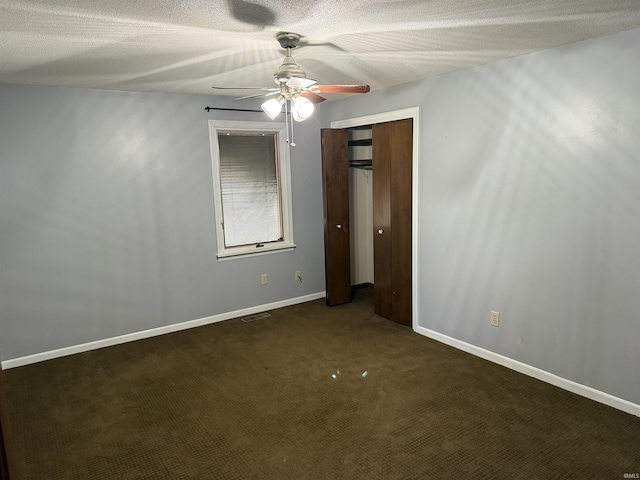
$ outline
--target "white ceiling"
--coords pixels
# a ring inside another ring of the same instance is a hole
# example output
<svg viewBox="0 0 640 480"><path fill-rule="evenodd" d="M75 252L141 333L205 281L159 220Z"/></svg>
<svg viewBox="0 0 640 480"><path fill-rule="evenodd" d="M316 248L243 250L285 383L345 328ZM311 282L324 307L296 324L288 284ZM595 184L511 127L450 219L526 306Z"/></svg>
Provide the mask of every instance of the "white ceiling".
<svg viewBox="0 0 640 480"><path fill-rule="evenodd" d="M121 90L212 94L211 86L273 86L272 75L285 55L275 38L280 30L302 34L304 46L293 51L295 59L310 77L322 84L370 84L373 90L413 80L629 29L640 27L640 0L102 0L0 0L0 82L84 87ZM244 92L227 92L236 96Z"/></svg>

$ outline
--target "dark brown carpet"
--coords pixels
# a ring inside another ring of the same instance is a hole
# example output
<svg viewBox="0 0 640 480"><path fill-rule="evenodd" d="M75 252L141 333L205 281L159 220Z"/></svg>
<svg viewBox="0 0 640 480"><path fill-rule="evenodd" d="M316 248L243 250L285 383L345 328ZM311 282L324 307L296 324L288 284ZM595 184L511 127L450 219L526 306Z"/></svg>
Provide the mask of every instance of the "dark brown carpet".
<svg viewBox="0 0 640 480"><path fill-rule="evenodd" d="M640 473L640 419L557 388L438 343L374 315L370 292L360 290L354 303L328 309L322 300L272 311L273 316L247 323L234 320L5 371L22 479L448 479L622 479L625 473Z"/></svg>

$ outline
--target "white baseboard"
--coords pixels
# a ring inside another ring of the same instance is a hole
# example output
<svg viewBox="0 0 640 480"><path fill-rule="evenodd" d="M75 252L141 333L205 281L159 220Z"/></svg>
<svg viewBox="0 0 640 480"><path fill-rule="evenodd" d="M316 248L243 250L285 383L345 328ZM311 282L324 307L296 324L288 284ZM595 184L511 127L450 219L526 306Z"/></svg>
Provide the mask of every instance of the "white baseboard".
<svg viewBox="0 0 640 480"><path fill-rule="evenodd" d="M640 416L640 405L628 401L561 377L529 365L462 341L423 327L419 326L413 330L420 334L445 344L495 363L561 388L636 416Z"/></svg>
<svg viewBox="0 0 640 480"><path fill-rule="evenodd" d="M311 301L325 297L325 291L257 306L211 316L203 318L132 333L77 345L3 361L2 368L6 369L18 367L65 356L138 340L205 325L275 309Z"/></svg>
<svg viewBox="0 0 640 480"><path fill-rule="evenodd" d="M325 297L325 291L317 293L220 314L198 319L114 337L49 351L8 360L2 362L2 369L14 368L74 354L129 342L205 325L315 300ZM418 326L414 330L420 334L453 347L553 385L636 416L640 416L640 405L628 401L572 381L510 358L428 329Z"/></svg>

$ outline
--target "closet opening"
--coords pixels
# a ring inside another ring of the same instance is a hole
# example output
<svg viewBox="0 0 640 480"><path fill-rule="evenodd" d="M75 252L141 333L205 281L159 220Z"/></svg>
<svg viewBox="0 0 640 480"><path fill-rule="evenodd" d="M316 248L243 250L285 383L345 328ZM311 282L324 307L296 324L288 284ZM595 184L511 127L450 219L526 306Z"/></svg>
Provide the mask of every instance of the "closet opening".
<svg viewBox="0 0 640 480"><path fill-rule="evenodd" d="M356 290L366 288L373 289L375 281L374 274L373 229L373 204L372 125L347 128L349 173L349 189L350 247L350 262L352 295L357 294Z"/></svg>
<svg viewBox="0 0 640 480"><path fill-rule="evenodd" d="M354 288L373 286L375 313L407 326L412 326L412 251L412 223L413 118L406 118L394 121L346 126L346 129L322 129L322 147L325 229L325 263L327 304L331 306L351 302Z"/></svg>

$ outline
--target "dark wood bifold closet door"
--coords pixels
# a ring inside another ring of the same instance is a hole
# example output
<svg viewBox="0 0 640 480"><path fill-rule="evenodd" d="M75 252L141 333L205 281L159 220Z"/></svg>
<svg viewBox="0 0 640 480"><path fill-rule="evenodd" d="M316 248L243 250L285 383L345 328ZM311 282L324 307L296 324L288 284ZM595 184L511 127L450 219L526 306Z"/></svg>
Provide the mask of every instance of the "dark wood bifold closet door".
<svg viewBox="0 0 640 480"><path fill-rule="evenodd" d="M346 130L328 129L322 129L322 165L324 201L323 199L324 215L326 301L329 306L351 302L350 249L349 224L349 199L348 140Z"/></svg>
<svg viewBox="0 0 640 480"><path fill-rule="evenodd" d="M16 462L14 455L13 444L11 438L11 431L9 423L9 415L3 376L1 366L0 369L0 480L17 480L18 476Z"/></svg>
<svg viewBox="0 0 640 480"><path fill-rule="evenodd" d="M413 128L412 119L395 121L373 125L373 176L374 276L375 286L374 291L375 313L407 326L411 326L412 283L411 274L411 249L412 193L412 134Z"/></svg>
<svg viewBox="0 0 640 480"><path fill-rule="evenodd" d="M389 123L374 125L372 129L373 147L373 178L372 182L373 196L373 205L374 275L374 303L375 313L386 318L392 319L392 254L391 217L391 188L390 175L391 169L390 165L391 161L391 129Z"/></svg>

